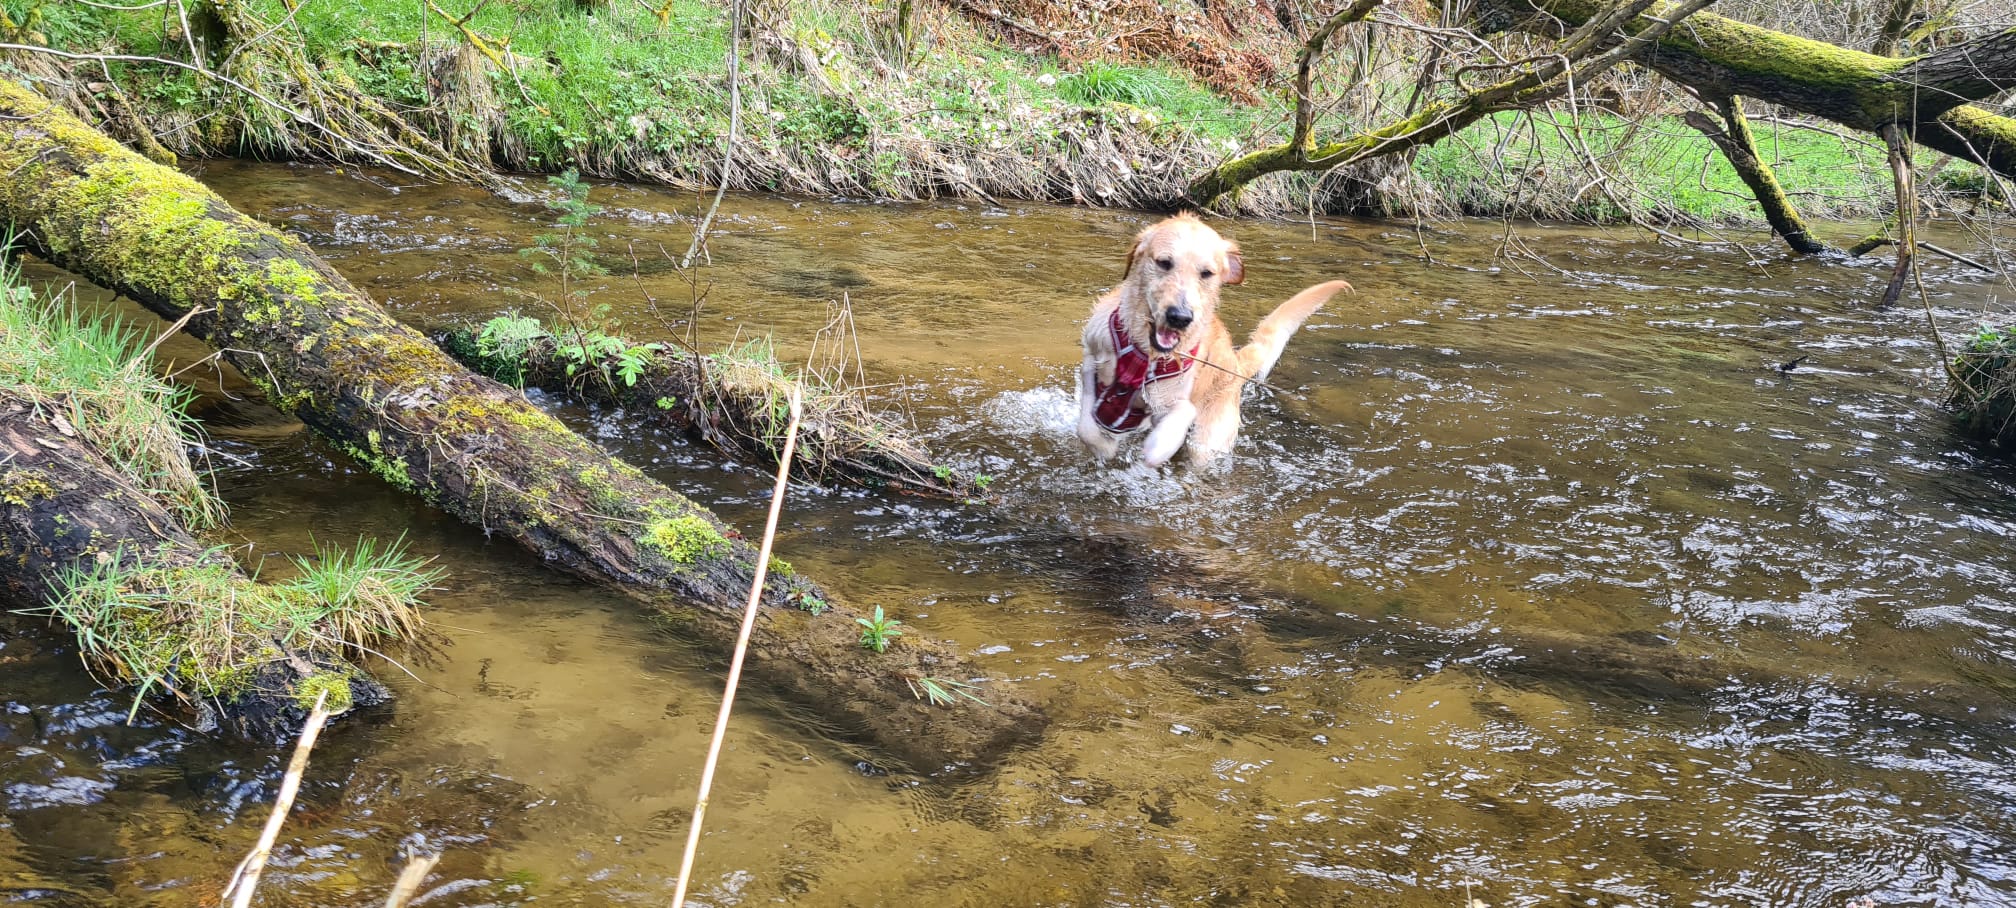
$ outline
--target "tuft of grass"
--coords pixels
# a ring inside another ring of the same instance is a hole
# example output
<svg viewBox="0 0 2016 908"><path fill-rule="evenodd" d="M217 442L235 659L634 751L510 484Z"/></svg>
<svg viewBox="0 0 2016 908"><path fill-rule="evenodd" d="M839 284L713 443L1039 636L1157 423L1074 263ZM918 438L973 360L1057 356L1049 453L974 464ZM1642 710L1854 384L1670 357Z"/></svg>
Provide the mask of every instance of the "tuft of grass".
<svg viewBox="0 0 2016 908"><path fill-rule="evenodd" d="M1097 60L1085 62L1077 72L1068 74L1057 80L1057 88L1062 96L1077 103L1090 106L1118 103L1142 106L1159 103L1172 94L1171 83L1179 81L1157 70Z"/></svg>
<svg viewBox="0 0 2016 908"><path fill-rule="evenodd" d="M422 627L419 596L433 588L441 573L406 554L401 543L380 550L367 539L353 550L321 549L313 562L297 558L301 576L279 585L251 582L222 546L205 550L191 562L164 566L139 553L115 552L70 568L58 582L59 596L38 612L59 618L75 631L86 662L115 681L138 688L133 709L150 693L167 690L189 698L232 699L248 690L266 663L282 657L275 643L326 654L417 635Z"/></svg>
<svg viewBox="0 0 2016 908"><path fill-rule="evenodd" d="M90 317L81 312L72 293L42 293L24 285L16 268L0 269L0 386L62 418L138 487L160 498L189 528L201 530L221 523L224 511L188 457L188 446L198 429L182 411L190 392L163 381L141 355L140 334L115 320Z"/></svg>
<svg viewBox="0 0 2016 908"><path fill-rule="evenodd" d="M317 544L315 557L291 556L299 574L282 587L300 594L308 625L347 645L357 646L384 639L408 639L418 634L422 621L414 607L428 591L435 589L446 573L428 560L409 556L403 535L381 549L376 539L362 538L350 549Z"/></svg>

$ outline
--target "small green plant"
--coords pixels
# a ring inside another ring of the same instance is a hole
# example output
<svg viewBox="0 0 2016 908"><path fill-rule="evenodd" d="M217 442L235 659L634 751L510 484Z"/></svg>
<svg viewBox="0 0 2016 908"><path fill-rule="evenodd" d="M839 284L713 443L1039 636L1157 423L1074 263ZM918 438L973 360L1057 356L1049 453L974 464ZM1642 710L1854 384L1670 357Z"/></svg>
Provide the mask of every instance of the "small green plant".
<svg viewBox="0 0 2016 908"><path fill-rule="evenodd" d="M878 653L884 653L892 641L903 634L897 628L902 622L893 618L886 617L883 608L878 605L874 610L872 618L857 618L855 622L865 628L859 640L863 646Z"/></svg>
<svg viewBox="0 0 2016 908"><path fill-rule="evenodd" d="M992 706L972 692L978 688L970 683L949 679L928 677L914 678L905 677L905 681L914 697L935 706L951 705L962 697L985 706Z"/></svg>
<svg viewBox="0 0 2016 908"><path fill-rule="evenodd" d="M804 591L797 594L797 601L798 607L815 616L822 614L828 607L828 603L820 597L809 591Z"/></svg>
<svg viewBox="0 0 2016 908"><path fill-rule="evenodd" d="M484 371L514 387L521 387L525 384L527 359L533 345L551 337L537 319L513 311L486 321L478 332L475 341L477 355L482 359Z"/></svg>
<svg viewBox="0 0 2016 908"><path fill-rule="evenodd" d="M982 491L986 491L994 480L993 476L986 474L977 474L974 478L974 483L976 487Z"/></svg>
<svg viewBox="0 0 2016 908"><path fill-rule="evenodd" d="M1058 80L1057 87L1063 96L1082 105L1095 106L1111 103L1138 105L1156 104L1169 94L1169 77L1151 70L1101 61L1088 61L1077 72L1069 74Z"/></svg>
<svg viewBox="0 0 2016 908"><path fill-rule="evenodd" d="M654 406L661 410L668 411L674 409L677 405L676 398L664 396L661 396L654 401Z"/></svg>
<svg viewBox="0 0 2016 908"><path fill-rule="evenodd" d="M942 482L951 480L952 470L949 466L941 465L937 465L932 468L933 475Z"/></svg>

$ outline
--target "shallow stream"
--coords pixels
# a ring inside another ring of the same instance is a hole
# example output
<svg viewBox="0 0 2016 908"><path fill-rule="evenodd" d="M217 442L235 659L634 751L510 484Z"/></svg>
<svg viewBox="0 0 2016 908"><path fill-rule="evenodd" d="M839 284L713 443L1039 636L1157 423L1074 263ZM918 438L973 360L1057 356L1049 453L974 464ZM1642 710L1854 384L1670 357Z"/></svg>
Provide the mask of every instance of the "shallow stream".
<svg viewBox="0 0 2016 908"><path fill-rule="evenodd" d="M1354 283L1291 342L1267 390L1250 391L1241 448L1226 469L1095 467L1070 435L1077 328L1096 291L1112 283L1140 215L1098 210L730 198L699 287L670 270L702 200L640 187L597 186L596 254L612 272L591 295L640 338L682 333L700 291L702 345L768 337L798 361L843 294L851 301L866 380L956 464L992 476L999 503L975 508L815 488L791 496L779 552L852 604L885 607L914 632L948 640L1047 706L1050 733L990 771L945 779L889 773L841 730L755 691L738 711L701 850L700 905L1303 905L2016 905L2016 537L2016 471L1956 435L1934 401L1942 385L1921 308L1872 309L1885 270L1796 262L1753 235L1751 248L1656 246L1627 231L1521 226L1515 239L1540 257L1504 258L1502 224L1221 224L1244 248L1249 282L1228 292L1224 315L1236 334L1299 287L1338 276ZM718 696L720 669L617 596L568 580L389 487L305 431L196 368L234 534L269 558L363 535L404 536L450 572L431 609L439 646L375 668L398 692L397 709L326 734L262 892L264 905L378 905L407 847L447 852L419 906L665 904ZM125 726L128 695L98 689L59 636L11 635L0 652L0 896L49 905L208 906L266 815L285 753L221 746L156 718ZM214 163L199 175L243 209L298 232L386 307L422 328L539 305L557 291L518 255L551 220L539 205L315 167ZM758 526L770 478L615 414L559 407L576 426L743 528ZM1927 283L1940 322L1962 335L1986 317L2007 322L2008 287L1934 260Z"/></svg>

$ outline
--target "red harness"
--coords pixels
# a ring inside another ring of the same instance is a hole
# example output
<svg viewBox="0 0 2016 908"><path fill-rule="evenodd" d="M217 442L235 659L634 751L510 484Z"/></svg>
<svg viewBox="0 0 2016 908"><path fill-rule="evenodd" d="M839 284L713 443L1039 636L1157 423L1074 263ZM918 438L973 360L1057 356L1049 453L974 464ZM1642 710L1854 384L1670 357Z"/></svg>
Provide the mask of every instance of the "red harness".
<svg viewBox="0 0 2016 908"><path fill-rule="evenodd" d="M1101 383L1096 386L1095 417L1098 424L1110 432L1124 434L1141 428L1147 415L1146 410L1133 406L1137 395L1147 384L1177 377L1189 371L1201 344L1195 345L1184 356L1152 360L1131 341L1121 325L1118 308L1111 315L1109 326L1117 356L1113 381L1109 384Z"/></svg>

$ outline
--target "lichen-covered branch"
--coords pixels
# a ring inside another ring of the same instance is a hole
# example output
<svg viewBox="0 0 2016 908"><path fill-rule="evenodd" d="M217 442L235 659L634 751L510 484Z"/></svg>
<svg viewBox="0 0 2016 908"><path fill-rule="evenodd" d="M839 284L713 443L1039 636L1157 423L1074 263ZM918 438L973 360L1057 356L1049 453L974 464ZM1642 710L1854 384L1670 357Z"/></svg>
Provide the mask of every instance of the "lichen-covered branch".
<svg viewBox="0 0 2016 908"><path fill-rule="evenodd" d="M49 259L173 319L188 316L186 331L214 346L277 405L352 454L381 478L488 532L509 539L557 569L615 585L672 616L698 641L721 648L730 642L753 571L754 550L712 513L596 447L506 387L469 371L390 316L293 237L245 216L190 178L146 161L13 82L0 84L0 211ZM1038 732L1043 715L1012 689L989 688L988 706L932 706L914 698L910 680L920 676L978 680L980 672L954 650L914 638L882 655L863 653L851 610L837 604L817 616L795 606L831 600L805 577L773 570L769 602L751 645L751 674L919 770L981 760Z"/></svg>
<svg viewBox="0 0 2016 908"><path fill-rule="evenodd" d="M1760 157L1739 98L1725 97L1707 99L1719 118L1719 122L1702 111L1688 111L1683 119L1706 137L1719 149L1754 195L1771 227L1793 250L1802 254L1813 254L1825 251L1827 247L1814 238L1777 181L1771 166Z"/></svg>
<svg viewBox="0 0 2016 908"><path fill-rule="evenodd" d="M60 616L76 630L88 660L112 682L139 687L142 695L168 695L196 711L198 726L217 725L243 737L270 742L290 737L307 713L301 702L327 688L341 710L383 702L390 697L383 687L341 657L336 642L312 640L272 621L276 591L251 581L222 551L200 545L156 492L140 489L47 406L12 390L0 392L0 601L12 608Z"/></svg>

